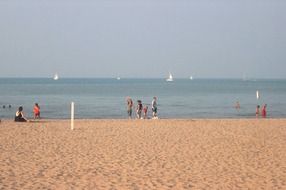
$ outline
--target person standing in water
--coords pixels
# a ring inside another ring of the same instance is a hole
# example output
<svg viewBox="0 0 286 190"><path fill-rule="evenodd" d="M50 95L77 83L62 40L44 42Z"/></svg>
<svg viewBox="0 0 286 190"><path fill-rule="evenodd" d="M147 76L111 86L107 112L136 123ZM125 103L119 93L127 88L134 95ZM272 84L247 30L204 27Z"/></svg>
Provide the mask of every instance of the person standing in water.
<svg viewBox="0 0 286 190"><path fill-rule="evenodd" d="M127 111L129 119L133 118L132 117L132 114L133 102L131 98L129 97L126 98L127 106Z"/></svg>
<svg viewBox="0 0 286 190"><path fill-rule="evenodd" d="M238 112L240 108L240 104L239 101L237 101L235 107L235 108Z"/></svg>
<svg viewBox="0 0 286 190"><path fill-rule="evenodd" d="M147 114L148 110L148 106L146 104L145 107L143 109L144 119L147 119L148 118Z"/></svg>
<svg viewBox="0 0 286 190"><path fill-rule="evenodd" d="M256 117L258 117L260 113L260 105L257 105L256 108Z"/></svg>
<svg viewBox="0 0 286 190"><path fill-rule="evenodd" d="M137 106L136 112L137 114L137 118L140 119L141 119L142 111L143 107L142 102L141 100L137 100L138 105Z"/></svg>
<svg viewBox="0 0 286 190"><path fill-rule="evenodd" d="M263 108L262 109L261 114L263 118L266 118L267 112L266 110L267 104L264 104Z"/></svg>
<svg viewBox="0 0 286 190"><path fill-rule="evenodd" d="M150 105L152 105L153 119L157 119L158 118L157 115L157 110L158 112L157 108L158 110L157 105L157 97L153 97L152 104Z"/></svg>

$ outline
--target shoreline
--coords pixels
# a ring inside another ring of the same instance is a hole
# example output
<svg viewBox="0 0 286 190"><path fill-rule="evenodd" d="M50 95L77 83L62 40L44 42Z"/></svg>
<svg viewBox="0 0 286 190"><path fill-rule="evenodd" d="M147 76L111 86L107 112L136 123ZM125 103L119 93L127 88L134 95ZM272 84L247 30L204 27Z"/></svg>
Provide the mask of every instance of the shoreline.
<svg viewBox="0 0 286 190"><path fill-rule="evenodd" d="M223 120L230 121L234 121L239 120L237 121L250 120L257 120L261 121L274 120L285 120L286 122L286 118L285 117L277 118L257 118L253 117L255 118L163 118L155 119L149 118L151 119L140 119L134 118L130 119L126 118L127 119L121 118L82 118L74 119L74 121L119 121L192 121L196 120L198 121L207 120L214 121L219 120L219 121ZM35 119L29 119L29 121L33 123L33 122L37 123L38 122L45 122L64 121L71 121L71 119L53 118L55 119L39 119L33 120ZM14 119L12 119L2 118L1 121L9 122L22 123L30 123L28 122L15 122Z"/></svg>

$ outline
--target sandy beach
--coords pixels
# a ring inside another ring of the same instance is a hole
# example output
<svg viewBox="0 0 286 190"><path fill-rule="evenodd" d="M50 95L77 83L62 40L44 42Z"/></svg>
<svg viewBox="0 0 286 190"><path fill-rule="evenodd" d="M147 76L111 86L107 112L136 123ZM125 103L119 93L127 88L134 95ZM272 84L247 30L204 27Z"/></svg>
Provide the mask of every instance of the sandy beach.
<svg viewBox="0 0 286 190"><path fill-rule="evenodd" d="M66 120L54 120L25 123L15 123L11 121L5 120L0 123L0 189L149 189L286 189L286 119L218 119L208 120L204 119L178 120L166 119L162 120L76 120L74 131L70 130L70 122Z"/></svg>

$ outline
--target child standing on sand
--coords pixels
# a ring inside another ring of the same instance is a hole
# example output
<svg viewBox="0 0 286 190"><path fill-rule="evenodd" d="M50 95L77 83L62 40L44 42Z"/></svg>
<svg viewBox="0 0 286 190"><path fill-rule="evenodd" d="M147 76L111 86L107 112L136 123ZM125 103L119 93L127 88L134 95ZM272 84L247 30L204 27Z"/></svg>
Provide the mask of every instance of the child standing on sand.
<svg viewBox="0 0 286 190"><path fill-rule="evenodd" d="M256 110L256 117L258 117L260 113L260 109L259 111L260 107L261 106L257 105Z"/></svg>
<svg viewBox="0 0 286 190"><path fill-rule="evenodd" d="M35 103L33 111L34 113L34 119L40 119L40 108L38 104L39 103Z"/></svg>
<svg viewBox="0 0 286 190"><path fill-rule="evenodd" d="M144 119L145 119L149 118L147 116L148 109L148 106L146 105L143 109Z"/></svg>
<svg viewBox="0 0 286 190"><path fill-rule="evenodd" d="M137 118L140 119L141 119L142 110L143 108L142 101L141 100L137 100L137 104L138 102L136 111L137 115Z"/></svg>

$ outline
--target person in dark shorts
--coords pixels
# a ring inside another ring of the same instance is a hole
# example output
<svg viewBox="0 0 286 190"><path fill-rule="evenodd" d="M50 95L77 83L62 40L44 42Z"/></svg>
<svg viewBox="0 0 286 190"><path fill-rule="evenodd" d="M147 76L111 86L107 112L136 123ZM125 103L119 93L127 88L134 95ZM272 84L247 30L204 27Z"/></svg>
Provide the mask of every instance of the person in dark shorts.
<svg viewBox="0 0 286 190"><path fill-rule="evenodd" d="M21 105L18 109L18 110L15 115L15 122L27 122L28 120L24 117L23 108Z"/></svg>
<svg viewBox="0 0 286 190"><path fill-rule="evenodd" d="M157 116L157 97L153 97L152 103L152 107L153 117L155 119L159 118Z"/></svg>

